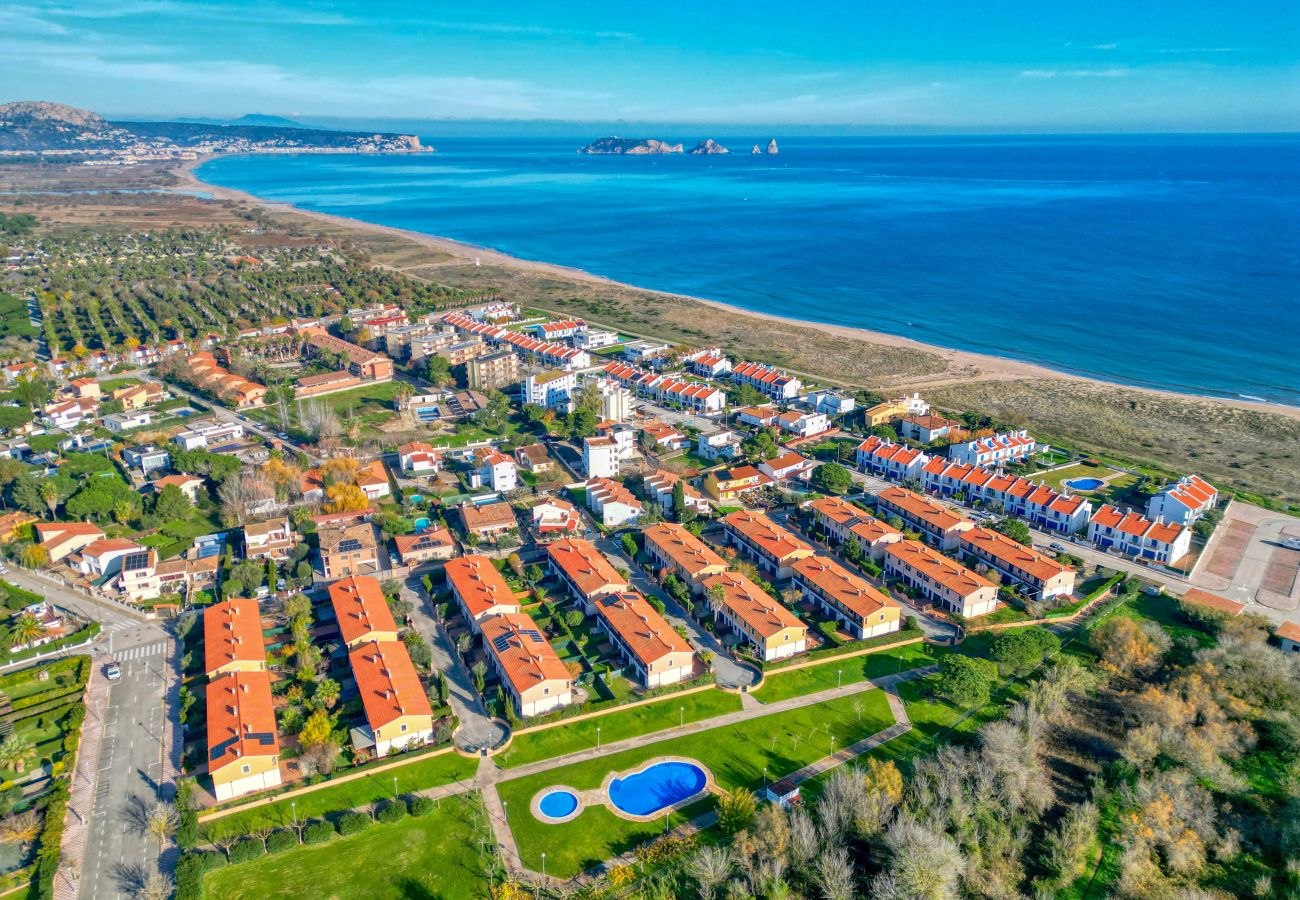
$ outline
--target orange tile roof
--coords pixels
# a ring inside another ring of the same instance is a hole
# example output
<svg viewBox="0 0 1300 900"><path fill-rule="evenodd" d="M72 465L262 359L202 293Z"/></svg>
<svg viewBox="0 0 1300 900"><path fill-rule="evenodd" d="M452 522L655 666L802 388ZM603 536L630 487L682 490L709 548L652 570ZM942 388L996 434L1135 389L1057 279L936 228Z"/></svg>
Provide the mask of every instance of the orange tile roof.
<svg viewBox="0 0 1300 900"><path fill-rule="evenodd" d="M839 525L845 525L856 521L868 515L864 510L841 497L835 496L827 496L811 501L808 506L813 512Z"/></svg>
<svg viewBox="0 0 1300 900"><path fill-rule="evenodd" d="M973 548L977 548L1000 562L1024 572L1041 582L1045 582L1068 570L1066 566L1039 552L992 529L977 527L961 534L959 540Z"/></svg>
<svg viewBox="0 0 1300 900"><path fill-rule="evenodd" d="M709 567L726 567L726 563L718 554L681 524L664 522L644 528L643 535L647 544L652 544L677 565L692 579Z"/></svg>
<svg viewBox="0 0 1300 900"><path fill-rule="evenodd" d="M1109 505L1104 505L1092 516L1092 522L1135 537L1142 537L1168 544L1173 542L1183 530L1183 526L1171 522L1153 521L1142 515L1135 512L1125 513Z"/></svg>
<svg viewBox="0 0 1300 900"><path fill-rule="evenodd" d="M726 527L736 532L775 560L783 561L798 554L811 555L813 551L809 545L785 529L772 522L765 514L746 510L740 510L727 515L723 520Z"/></svg>
<svg viewBox="0 0 1300 900"><path fill-rule="evenodd" d="M592 542L582 539L566 538L547 545L547 553L552 563L557 566L584 597L588 598L598 592L611 589L626 590L628 581L620 575Z"/></svg>
<svg viewBox="0 0 1300 900"><path fill-rule="evenodd" d="M1183 594L1181 599L1185 602L1227 613L1231 615L1240 615L1245 609L1245 604L1196 588L1192 588Z"/></svg>
<svg viewBox="0 0 1300 900"><path fill-rule="evenodd" d="M1300 623L1288 620L1280 624L1275 631L1276 635L1280 638L1295 642L1300 643Z"/></svg>
<svg viewBox="0 0 1300 900"><path fill-rule="evenodd" d="M629 591L600 597L594 603L597 613L622 639L635 655L648 666L671 653L692 653L693 649L640 593Z"/></svg>
<svg viewBox="0 0 1300 900"><path fill-rule="evenodd" d="M903 511L941 531L948 531L970 521L934 499L897 486L889 486L879 493L878 498L886 504Z"/></svg>
<svg viewBox="0 0 1300 900"><path fill-rule="evenodd" d="M799 560L791 565L794 573L823 594L864 620L886 608L901 609L900 605L858 576L852 573L831 559L813 556Z"/></svg>
<svg viewBox="0 0 1300 900"><path fill-rule="evenodd" d="M209 772L216 771L243 758L259 756L277 756L279 752L269 673L258 672L233 672L220 675L209 681L206 691L206 711Z"/></svg>
<svg viewBox="0 0 1300 900"><path fill-rule="evenodd" d="M205 672L210 673L223 666L239 662L265 663L266 652L258 603L255 599L233 598L207 607L203 614Z"/></svg>
<svg viewBox="0 0 1300 900"><path fill-rule="evenodd" d="M466 530L473 531L518 527L514 512L509 503L501 501L491 503L481 504L467 503L461 506L460 511Z"/></svg>
<svg viewBox="0 0 1300 900"><path fill-rule="evenodd" d="M479 555L468 555L447 561L444 574L462 599L470 614L475 619L497 606L513 606L517 608L519 604L504 578L487 557Z"/></svg>
<svg viewBox="0 0 1300 900"><path fill-rule="evenodd" d="M362 639L375 632L396 632L398 628L386 601L378 580L370 576L352 576L330 584L328 591L342 637L346 645Z"/></svg>
<svg viewBox="0 0 1300 900"><path fill-rule="evenodd" d="M918 541L905 540L887 545L884 553L891 555L961 597L965 597L982 588L997 588L990 581Z"/></svg>
<svg viewBox="0 0 1300 900"><path fill-rule="evenodd" d="M482 622L484 647L494 656L517 693L521 694L535 686L549 680L570 681L570 675L551 645L542 634L531 617L521 613L495 615Z"/></svg>
<svg viewBox="0 0 1300 900"><path fill-rule="evenodd" d="M371 641L357 646L349 651L349 660L371 730L375 731L401 717L415 715L432 716L432 708L405 645L399 641Z"/></svg>
<svg viewBox="0 0 1300 900"><path fill-rule="evenodd" d="M702 582L708 591L718 584L723 587L725 596L722 602L735 616L764 638L770 637L788 628L797 628L806 632L803 622L745 576L737 572L729 571L721 574L709 576Z"/></svg>
<svg viewBox="0 0 1300 900"><path fill-rule="evenodd" d="M413 549L434 549L455 546L454 539L449 529L445 527L435 527L425 532L418 534L396 535L393 539L399 555L405 555Z"/></svg>
<svg viewBox="0 0 1300 900"><path fill-rule="evenodd" d="M883 539L891 537L901 538L901 532L891 526L887 523L875 517L867 515L850 527L850 533L869 543L874 543Z"/></svg>

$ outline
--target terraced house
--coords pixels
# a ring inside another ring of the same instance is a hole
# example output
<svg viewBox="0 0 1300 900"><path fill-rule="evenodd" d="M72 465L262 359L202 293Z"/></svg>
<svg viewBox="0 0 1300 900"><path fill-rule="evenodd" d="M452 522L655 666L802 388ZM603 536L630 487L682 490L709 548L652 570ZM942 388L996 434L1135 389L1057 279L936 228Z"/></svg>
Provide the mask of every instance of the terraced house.
<svg viewBox="0 0 1300 900"><path fill-rule="evenodd" d="M885 573L888 578L899 579L945 610L970 618L993 612L997 601L997 587L986 579L933 549L918 541L905 540L888 545L885 550Z"/></svg>
<svg viewBox="0 0 1300 900"><path fill-rule="evenodd" d="M339 632L345 646L352 648L362 643L376 641L396 641L399 629L393 617L378 581L373 576L348 577L330 585L328 593L334 611Z"/></svg>
<svg viewBox="0 0 1300 900"><path fill-rule="evenodd" d="M980 504L1008 515L1017 516L1038 527L1063 534L1073 534L1086 528L1093 511L1092 504L1080 496L1062 492L1022 477L973 465L950 463L934 458L921 471L925 490L946 497L960 497L968 504Z"/></svg>
<svg viewBox="0 0 1300 900"><path fill-rule="evenodd" d="M353 745L360 749L373 749L374 756L381 757L427 743L433 737L433 720L432 709L425 691L404 644L396 639L368 641L350 646L349 661L362 702L367 725L352 730Z"/></svg>
<svg viewBox="0 0 1300 900"><path fill-rule="evenodd" d="M673 684L692 677L694 673L694 650L641 594L632 591L600 596L594 604L598 625L607 634L627 665L635 674L635 679L648 689Z"/></svg>
<svg viewBox="0 0 1300 900"><path fill-rule="evenodd" d="M807 629L801 620L742 574L730 571L721 574L710 576L704 580L706 596L717 593L721 595L717 601L709 600L714 621L727 624L745 643L751 644L760 660L771 661L796 655L807 650Z"/></svg>
<svg viewBox="0 0 1300 900"><path fill-rule="evenodd" d="M793 565L793 586L802 592L804 597L815 604L855 639L866 639L901 630L901 606L882 592L834 561L824 557L813 556L797 560Z"/></svg>
<svg viewBox="0 0 1300 900"><path fill-rule="evenodd" d="M894 481L920 480L922 467L929 463L930 457L921 450L886 440L873 435L861 443L856 449L856 459L858 468L868 473Z"/></svg>
<svg viewBox="0 0 1300 900"><path fill-rule="evenodd" d="M897 516L911 528L919 532L931 543L946 550L957 548L960 534L974 527L973 522L934 499L896 486L889 486L877 494L877 509L882 516Z"/></svg>
<svg viewBox="0 0 1300 900"><path fill-rule="evenodd" d="M977 527L961 535L960 549L970 557L996 571L1005 579L1023 588L1030 598L1041 601L1072 594L1075 586L1075 571L1051 558L992 529Z"/></svg>
<svg viewBox="0 0 1300 900"><path fill-rule="evenodd" d="M720 574L728 569L727 563L711 548L681 524L664 522L650 526L642 531L645 551L651 558L662 579L671 572L688 585L694 593L702 592L704 580L710 576Z"/></svg>
<svg viewBox="0 0 1300 900"><path fill-rule="evenodd" d="M517 612L493 616L482 621L482 633L488 657L517 713L524 717L541 715L571 704L573 700L571 679L567 670L552 647L529 616Z"/></svg>
<svg viewBox="0 0 1300 900"><path fill-rule="evenodd" d="M480 555L466 555L448 561L445 567L445 574L456 601L472 630L478 633L482 621L493 616L520 612L520 603L503 577L488 558Z"/></svg>
<svg viewBox="0 0 1300 900"><path fill-rule="evenodd" d="M596 599L605 595L627 591L629 586L625 577L619 574L599 550L590 541L570 538L558 540L546 546L551 571L564 583L575 597L583 602L587 612L591 613Z"/></svg>
<svg viewBox="0 0 1300 900"><path fill-rule="evenodd" d="M203 612L204 649L205 671L209 677L237 671L266 671L266 651L263 637L259 607L256 599L232 598L209 606Z"/></svg>
<svg viewBox="0 0 1300 900"><path fill-rule="evenodd" d="M753 560L760 570L771 579L782 580L790 577L793 564L796 560L814 555L813 548L787 530L775 524L763 513L741 510L730 514L723 519L727 541L743 555Z"/></svg>
<svg viewBox="0 0 1300 900"><path fill-rule="evenodd" d="M1112 549L1119 553L1170 566L1190 553L1191 531L1180 524L1158 520L1152 520L1136 512L1123 512L1109 505L1103 505L1091 519L1088 532L1088 539L1102 549Z"/></svg>
<svg viewBox="0 0 1300 900"><path fill-rule="evenodd" d="M281 784L279 761L280 748L278 742L269 673L265 671L231 671L211 678L206 688L207 768L215 798L220 802L249 793L273 788Z"/></svg>

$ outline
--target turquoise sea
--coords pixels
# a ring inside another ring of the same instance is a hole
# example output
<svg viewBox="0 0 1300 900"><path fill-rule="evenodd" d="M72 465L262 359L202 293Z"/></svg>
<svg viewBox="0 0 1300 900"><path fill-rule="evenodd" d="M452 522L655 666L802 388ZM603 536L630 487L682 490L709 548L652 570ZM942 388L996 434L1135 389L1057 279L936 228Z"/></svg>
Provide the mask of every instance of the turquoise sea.
<svg viewBox="0 0 1300 900"><path fill-rule="evenodd" d="M522 257L573 266L631 284L712 299L759 311L903 335L927 343L1003 356L1123 383L1300 405L1300 136L1175 136L780 139L781 154L752 156L747 149L771 135L725 141L735 152L727 156L584 156L573 152L590 139L422 139L440 152L418 156L291 155L218 158L197 171L205 181L311 209L457 239ZM700 135L655 135L693 145Z"/></svg>

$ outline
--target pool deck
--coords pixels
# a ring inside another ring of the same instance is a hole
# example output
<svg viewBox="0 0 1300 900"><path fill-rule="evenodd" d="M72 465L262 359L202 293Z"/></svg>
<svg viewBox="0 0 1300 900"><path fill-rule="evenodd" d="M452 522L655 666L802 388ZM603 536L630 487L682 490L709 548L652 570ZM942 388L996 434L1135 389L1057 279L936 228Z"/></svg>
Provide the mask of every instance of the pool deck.
<svg viewBox="0 0 1300 900"><path fill-rule="evenodd" d="M937 671L937 666L926 667L796 697L635 737L505 770L500 769L491 758L482 758L475 784L480 790L505 865L510 871L537 882L555 885L582 886L612 868L634 862L634 853L629 851L567 881L536 872L524 866L497 789L498 784L677 737L689 735L876 689L882 689L896 721L893 725L805 766L786 776L798 785L909 731L912 726L905 707L895 690L897 684L926 676ZM674 829L670 834L685 837L716 823L716 813L710 812ZM603 789L617 773L610 772L602 784ZM648 760L638 771L654 762ZM590 792L576 792L581 798ZM659 757L656 762L671 757Z"/></svg>

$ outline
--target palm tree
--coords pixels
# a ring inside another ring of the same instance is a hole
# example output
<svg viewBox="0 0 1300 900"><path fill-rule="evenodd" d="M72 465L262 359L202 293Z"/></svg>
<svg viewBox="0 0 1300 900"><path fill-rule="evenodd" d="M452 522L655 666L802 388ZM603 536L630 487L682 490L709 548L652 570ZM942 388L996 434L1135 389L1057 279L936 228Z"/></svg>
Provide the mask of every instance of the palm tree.
<svg viewBox="0 0 1300 900"><path fill-rule="evenodd" d="M46 627L32 613L23 613L15 622L10 633L10 649L31 645L46 634Z"/></svg>
<svg viewBox="0 0 1300 900"><path fill-rule="evenodd" d="M50 511L51 518L54 517L60 501L60 492L56 484L51 481L47 480L42 482L38 490L42 501L46 504Z"/></svg>
<svg viewBox="0 0 1300 900"><path fill-rule="evenodd" d="M20 774L24 771L28 761L35 755L35 747L31 739L19 733L15 733L0 743L0 768L8 769Z"/></svg>

